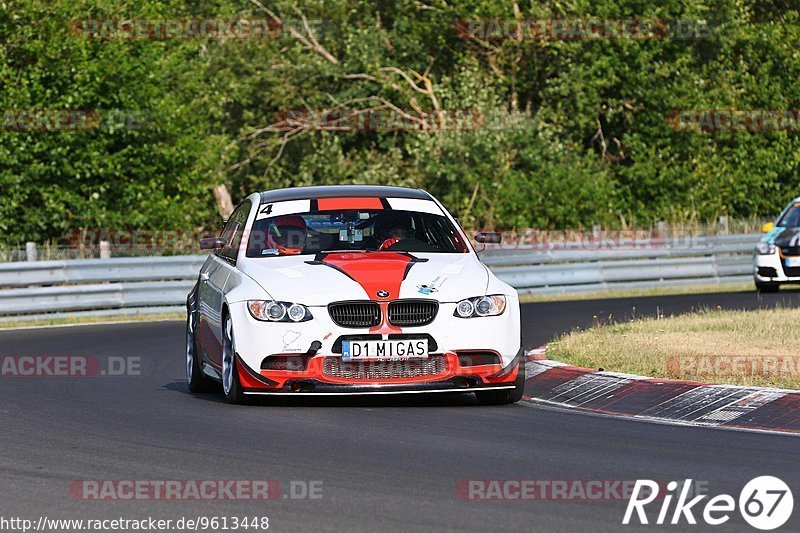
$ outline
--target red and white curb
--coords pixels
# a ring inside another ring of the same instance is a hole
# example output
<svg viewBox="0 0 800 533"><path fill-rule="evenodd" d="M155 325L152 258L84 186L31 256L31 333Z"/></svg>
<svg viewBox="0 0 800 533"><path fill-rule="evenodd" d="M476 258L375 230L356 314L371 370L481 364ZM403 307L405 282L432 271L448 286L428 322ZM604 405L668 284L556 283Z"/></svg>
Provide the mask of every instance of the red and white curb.
<svg viewBox="0 0 800 533"><path fill-rule="evenodd" d="M660 379L607 371L599 371L567 365L563 363L546 359L544 346L527 352L525 398L559 406L604 414L684 425L719 427L800 434L800 391Z"/></svg>

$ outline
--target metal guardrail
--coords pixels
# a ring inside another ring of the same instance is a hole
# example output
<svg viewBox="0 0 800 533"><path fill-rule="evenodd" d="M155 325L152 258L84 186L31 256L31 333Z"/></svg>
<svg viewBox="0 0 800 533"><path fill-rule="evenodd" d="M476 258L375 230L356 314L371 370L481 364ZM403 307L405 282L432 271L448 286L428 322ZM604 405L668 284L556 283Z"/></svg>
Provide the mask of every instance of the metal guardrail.
<svg viewBox="0 0 800 533"><path fill-rule="evenodd" d="M564 243L555 249L509 249L497 248L483 252L480 259L501 278L525 294L571 293L651 287L658 285L684 285L746 281L752 277L751 254L760 235L748 234L716 237L703 237L685 241L655 240L637 243L635 248L605 249L587 249L587 243ZM196 278L206 255L19 262L0 264L0 316L49 313L90 312L105 313L114 309L130 312L136 309L180 310Z"/></svg>
<svg viewBox="0 0 800 533"><path fill-rule="evenodd" d="M526 294L572 293L640 288L749 281L752 277L752 254L761 234L743 234L711 237L696 237L689 239L658 239L637 243L635 247L617 248L586 249L587 243L564 243L563 247L555 249L518 251L498 249L484 251L482 259L499 278ZM580 245L585 249L574 249Z"/></svg>
<svg viewBox="0 0 800 533"><path fill-rule="evenodd" d="M642 259L733 254L751 254L762 234L739 234L734 235L707 237L706 236L668 239L651 239L638 241L631 245L622 246L612 241L605 243L598 241L555 243L549 243L546 248L538 249L532 246L509 249L501 246L490 249L481 254L484 263L492 267L548 263L585 262L604 260Z"/></svg>
<svg viewBox="0 0 800 533"><path fill-rule="evenodd" d="M68 286L60 286L4 290L0 291L0 311L3 315L39 312L55 312L134 307L169 306L182 304L195 282L190 280L185 281L145 282L135 283L125 282Z"/></svg>
<svg viewBox="0 0 800 533"><path fill-rule="evenodd" d="M102 282L184 280L196 278L206 256L201 254L190 256L170 256L103 259L43 261L4 263L0 263L0 287L21 287L33 285L48 285Z"/></svg>
<svg viewBox="0 0 800 533"><path fill-rule="evenodd" d="M158 308L159 313L172 310L180 310L206 257L205 255L189 256L149 257L104 259L18 262L0 264L0 316L52 313L68 313L115 309Z"/></svg>

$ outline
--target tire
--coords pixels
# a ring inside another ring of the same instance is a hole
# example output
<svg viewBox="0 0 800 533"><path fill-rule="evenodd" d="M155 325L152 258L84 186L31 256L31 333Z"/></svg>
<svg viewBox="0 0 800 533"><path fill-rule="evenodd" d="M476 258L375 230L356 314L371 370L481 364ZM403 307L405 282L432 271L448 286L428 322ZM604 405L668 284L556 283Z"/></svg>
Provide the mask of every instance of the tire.
<svg viewBox="0 0 800 533"><path fill-rule="evenodd" d="M195 335L196 327L196 316L194 312L190 310L187 312L186 329L185 363L186 371L186 378L188 389L193 393L201 393L214 391L218 389L218 384L207 376L203 372Z"/></svg>
<svg viewBox="0 0 800 533"><path fill-rule="evenodd" d="M476 391L475 395L479 403L483 405L500 405L516 403L522 398L524 392L525 380L525 362L523 358L519 364L519 370L516 378L514 382L514 389L510 389L490 391Z"/></svg>
<svg viewBox="0 0 800 533"><path fill-rule="evenodd" d="M780 284L775 282L760 282L756 280L755 285L758 292L763 293L775 293L779 291Z"/></svg>
<svg viewBox="0 0 800 533"><path fill-rule="evenodd" d="M241 404L245 403L245 397L238 375L238 368L236 360L235 341L233 331L232 320L230 315L226 314L223 319L222 338L222 373L223 391L228 402L232 404Z"/></svg>

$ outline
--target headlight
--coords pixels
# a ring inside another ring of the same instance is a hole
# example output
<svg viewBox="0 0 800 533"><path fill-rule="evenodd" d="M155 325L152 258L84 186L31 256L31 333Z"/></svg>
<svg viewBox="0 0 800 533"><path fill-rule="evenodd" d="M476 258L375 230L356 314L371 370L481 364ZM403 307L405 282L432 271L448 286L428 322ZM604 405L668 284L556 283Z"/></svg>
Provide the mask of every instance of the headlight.
<svg viewBox="0 0 800 533"><path fill-rule="evenodd" d="M301 322L311 320L313 317L307 307L297 303L273 301L250 300L247 305L251 316L257 320L275 322Z"/></svg>
<svg viewBox="0 0 800 533"><path fill-rule="evenodd" d="M756 247L756 250L759 255L771 255L777 252L777 247L773 244L765 242L759 242Z"/></svg>
<svg viewBox="0 0 800 533"><path fill-rule="evenodd" d="M307 313L307 309L303 306L299 304L294 304L289 307L288 312L288 316L291 321L295 322L299 322L304 320Z"/></svg>
<svg viewBox="0 0 800 533"><path fill-rule="evenodd" d="M458 303L456 310L457 315L463 318L468 318L473 316L475 310L473 302L470 300L463 300Z"/></svg>
<svg viewBox="0 0 800 533"><path fill-rule="evenodd" d="M502 314L506 307L506 300L505 296L499 295L493 295L489 296L484 296L469 298L458 302L454 315L461 318L496 316Z"/></svg>

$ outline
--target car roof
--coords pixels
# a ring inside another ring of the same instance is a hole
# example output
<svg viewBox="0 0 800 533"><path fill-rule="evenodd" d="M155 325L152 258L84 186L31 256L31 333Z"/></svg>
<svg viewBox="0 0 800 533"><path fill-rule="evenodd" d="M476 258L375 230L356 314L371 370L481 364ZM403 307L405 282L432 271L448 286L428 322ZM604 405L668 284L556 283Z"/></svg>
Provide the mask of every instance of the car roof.
<svg viewBox="0 0 800 533"><path fill-rule="evenodd" d="M431 195L424 190L392 186L360 185L336 185L334 186L309 186L279 189L261 192L260 199L262 203L271 202L293 200L325 198L350 197L384 197L422 199L431 200Z"/></svg>

